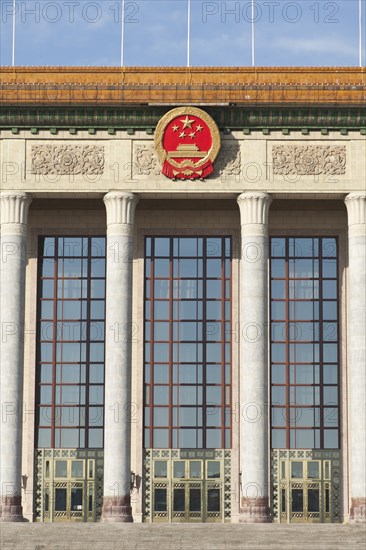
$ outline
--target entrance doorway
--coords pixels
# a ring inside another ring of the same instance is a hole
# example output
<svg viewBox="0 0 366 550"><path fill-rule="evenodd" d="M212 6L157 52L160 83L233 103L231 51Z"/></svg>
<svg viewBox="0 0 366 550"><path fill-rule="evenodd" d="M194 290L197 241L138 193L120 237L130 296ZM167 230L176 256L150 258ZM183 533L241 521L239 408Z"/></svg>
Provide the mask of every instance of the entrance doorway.
<svg viewBox="0 0 366 550"><path fill-rule="evenodd" d="M273 491L272 504L274 520L283 523L327 523L340 521L340 462L339 451L328 451L278 450L272 452L272 475Z"/></svg>
<svg viewBox="0 0 366 550"><path fill-rule="evenodd" d="M57 449L43 449L37 451L37 495L36 502L37 506L36 521L51 522L92 522L97 520L100 515L103 473L103 464L102 451L85 451Z"/></svg>
<svg viewBox="0 0 366 550"><path fill-rule="evenodd" d="M230 458L223 455L228 451L202 451L198 450L162 451L153 450L154 458L151 462L151 481L147 475L147 501L150 505L149 515L152 522L194 522L198 523L213 522L224 522L226 518L230 517L230 506L227 502L231 496L227 489L230 489Z"/></svg>

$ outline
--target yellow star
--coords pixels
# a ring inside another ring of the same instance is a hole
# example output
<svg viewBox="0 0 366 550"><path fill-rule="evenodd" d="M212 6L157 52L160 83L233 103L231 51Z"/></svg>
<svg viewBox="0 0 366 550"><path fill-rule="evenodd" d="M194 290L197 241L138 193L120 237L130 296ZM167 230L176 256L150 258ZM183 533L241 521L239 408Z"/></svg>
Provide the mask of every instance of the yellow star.
<svg viewBox="0 0 366 550"><path fill-rule="evenodd" d="M192 125L195 121L193 119L189 119L188 114L185 119L182 119L179 121L183 123L183 130L188 127L188 128L192 129Z"/></svg>
<svg viewBox="0 0 366 550"><path fill-rule="evenodd" d="M173 131L173 132L177 132L179 130L179 126L177 125L175 125L172 127Z"/></svg>
<svg viewBox="0 0 366 550"><path fill-rule="evenodd" d="M186 136L185 132L183 132L178 136L181 138L185 138Z"/></svg>
<svg viewBox="0 0 366 550"><path fill-rule="evenodd" d="M189 137L192 139L194 139L196 134L196 132L193 132L189 134Z"/></svg>
<svg viewBox="0 0 366 550"><path fill-rule="evenodd" d="M196 128L196 132L197 131L201 132L203 129L203 125L202 127L199 123Z"/></svg>

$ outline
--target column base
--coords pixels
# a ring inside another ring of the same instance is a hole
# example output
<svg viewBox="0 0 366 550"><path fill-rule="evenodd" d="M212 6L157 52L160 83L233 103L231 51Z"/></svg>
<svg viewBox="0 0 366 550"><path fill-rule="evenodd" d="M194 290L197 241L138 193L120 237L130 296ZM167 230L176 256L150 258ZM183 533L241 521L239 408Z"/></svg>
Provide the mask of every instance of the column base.
<svg viewBox="0 0 366 550"><path fill-rule="evenodd" d="M268 505L268 497L252 498L246 497L242 497L240 510L239 523L271 523L270 513L270 509Z"/></svg>
<svg viewBox="0 0 366 550"><path fill-rule="evenodd" d="M0 522L24 522L23 512L21 502L21 496L1 496L0 507Z"/></svg>
<svg viewBox="0 0 366 550"><path fill-rule="evenodd" d="M102 509L101 522L112 523L122 522L125 523L133 522L132 509L130 503L130 495L123 497L103 497L103 505Z"/></svg>
<svg viewBox="0 0 366 550"><path fill-rule="evenodd" d="M351 502L350 517L350 521L349 519L350 524L362 523L365 524L366 522L366 497L364 498L352 498Z"/></svg>

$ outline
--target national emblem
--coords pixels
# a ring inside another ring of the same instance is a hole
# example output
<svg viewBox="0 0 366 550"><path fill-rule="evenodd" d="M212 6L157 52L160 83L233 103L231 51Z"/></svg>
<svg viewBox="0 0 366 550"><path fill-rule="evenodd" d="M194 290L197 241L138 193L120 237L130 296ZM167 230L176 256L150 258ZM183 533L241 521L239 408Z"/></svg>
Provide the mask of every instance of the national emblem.
<svg viewBox="0 0 366 550"><path fill-rule="evenodd" d="M162 173L170 179L204 179L213 172L212 164L216 158L220 148L220 134L217 126L213 119L203 110L193 107L180 107L169 111L158 123L155 134L155 146L157 154L162 164Z"/></svg>

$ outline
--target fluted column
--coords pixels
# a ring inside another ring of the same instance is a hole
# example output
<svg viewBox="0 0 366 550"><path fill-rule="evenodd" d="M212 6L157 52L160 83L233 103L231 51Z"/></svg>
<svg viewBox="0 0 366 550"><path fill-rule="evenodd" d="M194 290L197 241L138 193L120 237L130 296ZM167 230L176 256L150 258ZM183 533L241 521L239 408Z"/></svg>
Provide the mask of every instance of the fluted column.
<svg viewBox="0 0 366 550"><path fill-rule="evenodd" d="M267 346L268 308L267 274L268 270L268 213L272 198L267 193L249 192L240 195L237 200L240 209L241 223L240 295L240 443L241 495L240 522L249 523L264 523L269 521L268 481L268 415L267 411L268 401L267 393L268 377L268 350Z"/></svg>
<svg viewBox="0 0 366 550"><path fill-rule="evenodd" d="M105 367L105 425L104 448L104 490L102 522L133 522L130 500L130 450L131 438L130 412L131 404L131 341L129 328L132 322L132 273L134 218L138 197L134 194L122 192L110 192L104 198L107 215L107 264L106 287L106 333L105 344L106 348Z"/></svg>
<svg viewBox="0 0 366 550"><path fill-rule="evenodd" d="M348 276L348 345L349 361L350 409L350 477L351 499L350 522L355 523L366 523L366 193L350 193L345 199L348 215L348 245L349 253Z"/></svg>
<svg viewBox="0 0 366 550"><path fill-rule="evenodd" d="M26 193L10 192L2 192L0 196L1 208L1 228L0 293L1 338L0 391L1 398L0 449L0 490L1 494L0 511L0 521L15 522L23 521L21 498L22 424L24 345L25 270L26 262L25 252L28 214L31 199Z"/></svg>

